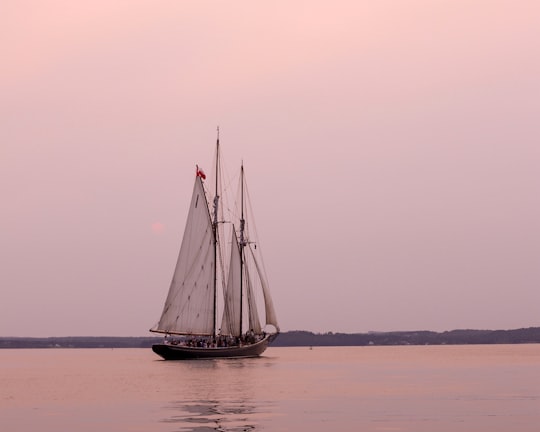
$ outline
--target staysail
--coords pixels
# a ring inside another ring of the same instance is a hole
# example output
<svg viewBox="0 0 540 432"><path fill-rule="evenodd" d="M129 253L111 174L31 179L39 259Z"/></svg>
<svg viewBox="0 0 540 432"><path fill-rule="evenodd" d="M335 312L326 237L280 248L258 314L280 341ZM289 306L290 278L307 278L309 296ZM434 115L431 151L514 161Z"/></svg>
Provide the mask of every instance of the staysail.
<svg viewBox="0 0 540 432"><path fill-rule="evenodd" d="M215 288L214 269L216 264L214 250L216 241L201 177L197 175L181 247L173 277L168 294L160 320L156 327L152 331L164 333L202 335L212 335L214 331L215 301Z"/></svg>
<svg viewBox="0 0 540 432"><path fill-rule="evenodd" d="M234 228L232 230L231 253L228 279L225 291L225 295L223 317L221 330L221 334L233 336L241 336L241 322L240 318L242 297L241 290L241 261L240 250Z"/></svg>
<svg viewBox="0 0 540 432"><path fill-rule="evenodd" d="M255 295L253 289L252 280L249 272L246 266L246 293L248 308L248 315L249 331L250 331L256 334L260 334L262 330L258 313Z"/></svg>

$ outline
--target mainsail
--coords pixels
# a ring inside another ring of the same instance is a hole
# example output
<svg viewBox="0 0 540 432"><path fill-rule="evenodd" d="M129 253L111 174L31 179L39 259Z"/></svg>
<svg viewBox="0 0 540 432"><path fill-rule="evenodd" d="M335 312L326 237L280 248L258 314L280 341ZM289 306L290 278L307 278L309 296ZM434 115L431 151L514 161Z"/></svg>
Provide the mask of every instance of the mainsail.
<svg viewBox="0 0 540 432"><path fill-rule="evenodd" d="M267 283L266 278L256 258L255 257L253 249L249 247L249 250L253 259L261 285L265 306L265 310L266 324L271 325L275 327L277 331L279 331L279 327L277 322L277 318L273 304L272 298L271 298Z"/></svg>
<svg viewBox="0 0 540 432"><path fill-rule="evenodd" d="M175 334L212 335L214 331L214 311L215 283L214 275L215 261L215 238L206 198L201 177L197 174L181 247L173 277L160 321L152 331Z"/></svg>

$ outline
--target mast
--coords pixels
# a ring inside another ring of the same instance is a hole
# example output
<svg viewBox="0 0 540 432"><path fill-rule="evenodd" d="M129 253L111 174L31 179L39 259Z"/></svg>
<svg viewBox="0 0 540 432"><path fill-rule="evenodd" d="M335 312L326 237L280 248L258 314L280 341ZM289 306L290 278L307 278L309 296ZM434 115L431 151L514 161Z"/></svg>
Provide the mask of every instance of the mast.
<svg viewBox="0 0 540 432"><path fill-rule="evenodd" d="M244 231L245 227L244 210L244 172L243 161L241 167L241 208L240 231L240 239L239 243L240 251L240 334L242 334L243 308L243 278L244 256L244 248L245 244Z"/></svg>
<svg viewBox="0 0 540 432"><path fill-rule="evenodd" d="M217 335L217 266L217 261L218 223L218 203L219 199L218 190L219 166L219 125L217 128L216 157L215 187L215 193L213 205L213 220L212 227L214 238L214 248L213 252L214 256L214 273L213 277L214 291L214 303L213 326L213 333L214 339Z"/></svg>

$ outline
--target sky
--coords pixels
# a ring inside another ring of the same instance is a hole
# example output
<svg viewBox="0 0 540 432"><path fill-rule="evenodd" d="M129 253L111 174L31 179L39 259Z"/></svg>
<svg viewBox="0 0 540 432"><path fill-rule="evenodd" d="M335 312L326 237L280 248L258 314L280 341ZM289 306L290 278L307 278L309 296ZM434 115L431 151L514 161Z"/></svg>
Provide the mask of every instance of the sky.
<svg viewBox="0 0 540 432"><path fill-rule="evenodd" d="M195 165L211 167L218 124L223 154L229 172L243 159L272 294L282 331L351 332L408 330L501 329L540 326L540 5L537 1L463 0L389 0L238 2L3 0L0 10L0 336L142 336L158 321L174 269L191 196Z"/></svg>

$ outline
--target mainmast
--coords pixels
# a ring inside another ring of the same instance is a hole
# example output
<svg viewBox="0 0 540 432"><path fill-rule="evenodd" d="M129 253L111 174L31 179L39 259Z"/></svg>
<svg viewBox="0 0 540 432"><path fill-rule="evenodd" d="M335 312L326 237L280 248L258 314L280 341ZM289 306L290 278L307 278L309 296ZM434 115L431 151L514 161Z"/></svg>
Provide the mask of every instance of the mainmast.
<svg viewBox="0 0 540 432"><path fill-rule="evenodd" d="M243 307L243 278L244 256L244 247L246 243L244 235L245 228L244 209L244 172L243 161L241 167L241 180L240 178L241 186L241 211L239 240L240 254L240 334L242 334Z"/></svg>
<svg viewBox="0 0 540 432"><path fill-rule="evenodd" d="M214 281L214 303L213 326L213 333L214 339L217 335L217 263L217 253L218 231L218 205L219 199L218 190L219 168L219 125L217 128L216 157L215 186L215 193L213 203L213 220L212 227L214 238L214 248L213 252L214 256L214 273L213 277Z"/></svg>

